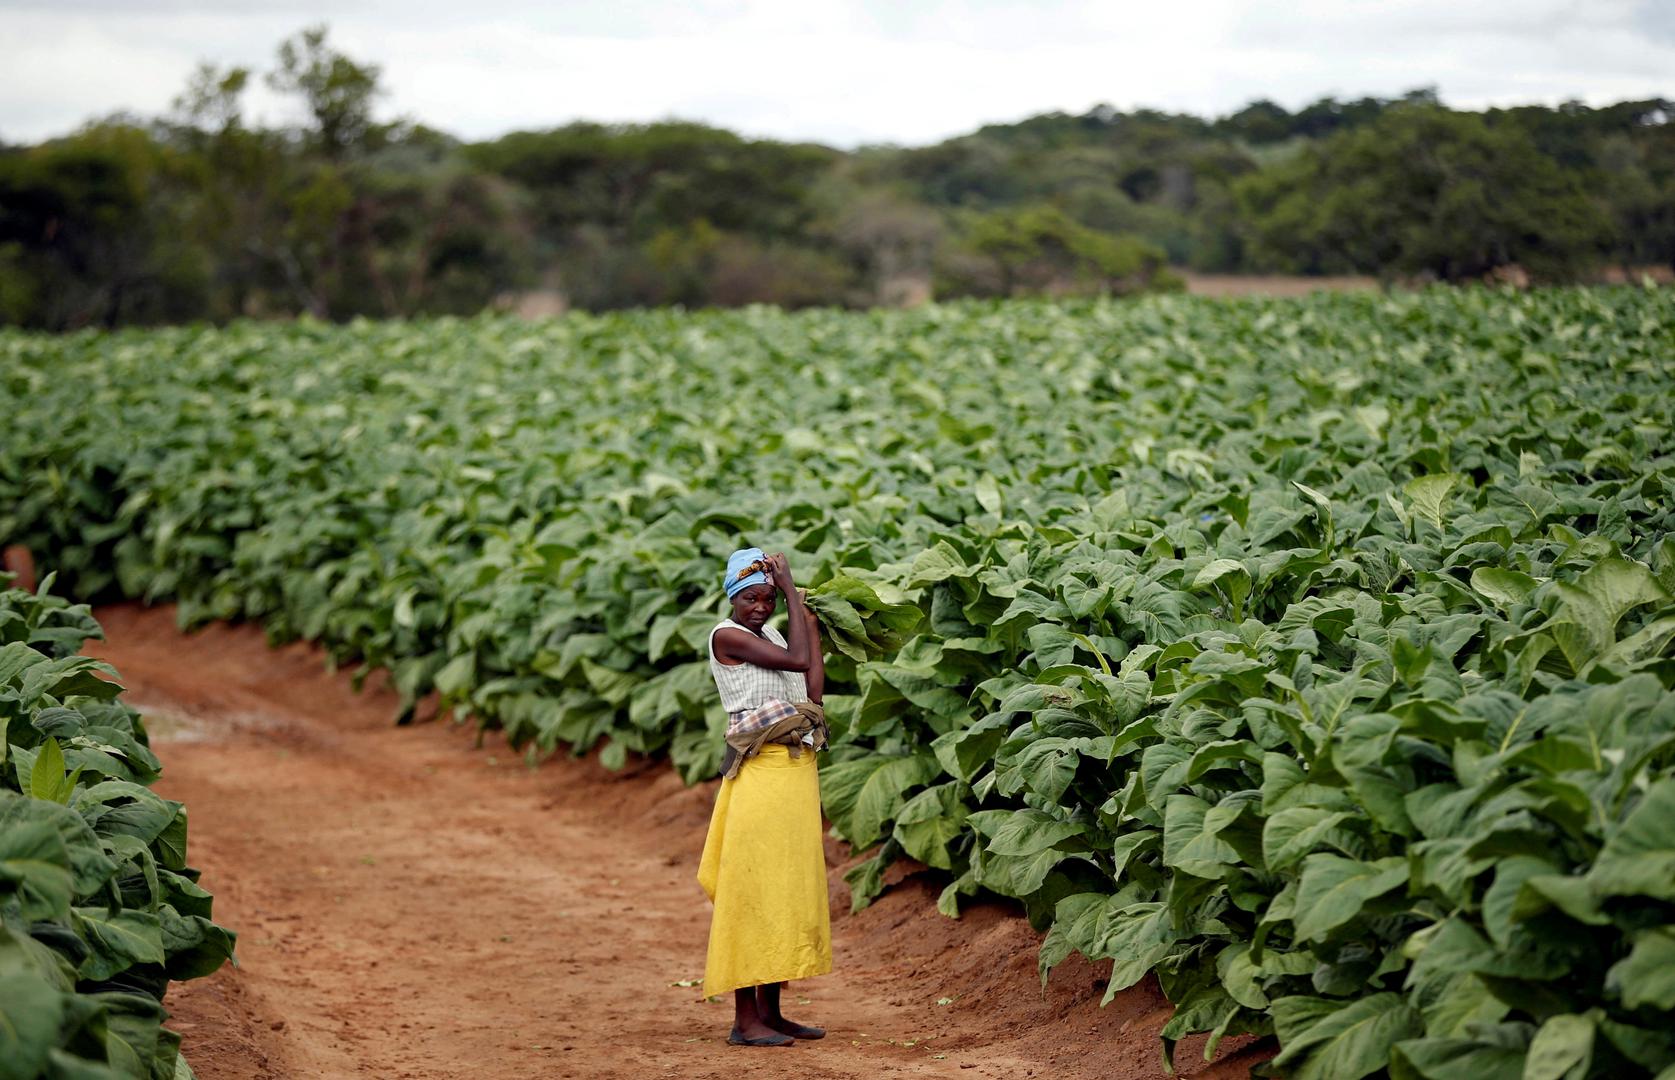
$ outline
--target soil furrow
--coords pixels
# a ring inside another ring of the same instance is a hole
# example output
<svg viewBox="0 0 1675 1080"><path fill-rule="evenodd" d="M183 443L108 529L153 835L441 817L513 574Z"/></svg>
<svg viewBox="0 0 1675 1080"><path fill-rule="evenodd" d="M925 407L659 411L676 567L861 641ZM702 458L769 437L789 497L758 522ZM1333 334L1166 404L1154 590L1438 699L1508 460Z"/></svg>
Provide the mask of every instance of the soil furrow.
<svg viewBox="0 0 1675 1080"><path fill-rule="evenodd" d="M937 915L932 874L908 874L869 909L850 917L841 844L829 843L836 972L789 988L795 1017L828 1026L829 1038L778 1051L725 1046L731 1003L705 1001L690 982L701 977L709 909L693 877L715 787L685 788L668 767L643 762L615 775L587 759L554 758L533 769L491 734L479 747L473 731L443 721L394 728L395 694L373 685L359 695L306 644L269 649L259 628L215 626L188 636L174 630L173 609L119 605L97 611L109 639L87 649L117 666L166 766L157 790L190 808L190 859L216 897L216 919L239 932L239 966L173 989L167 1003L191 1064L203 1080L256 1077L518 1078L759 1077L854 1078L888 1076L1126 1078L1164 1076L1155 1035L1170 1013L1155 986L1134 987L1101 1010L1102 969L1076 958L1059 967L1044 995L1035 973L1038 938L1009 905L974 904L958 922ZM1199 1039L1182 1044L1176 1060L1188 1076L1241 1077L1257 1057L1247 1049L1205 1067Z"/></svg>

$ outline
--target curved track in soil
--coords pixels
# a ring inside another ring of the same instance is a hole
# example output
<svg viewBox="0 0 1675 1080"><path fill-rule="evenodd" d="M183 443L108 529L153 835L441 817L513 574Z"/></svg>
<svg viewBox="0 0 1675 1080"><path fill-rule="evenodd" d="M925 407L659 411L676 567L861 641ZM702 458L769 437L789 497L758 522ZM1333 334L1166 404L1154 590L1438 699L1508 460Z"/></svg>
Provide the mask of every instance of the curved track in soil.
<svg viewBox="0 0 1675 1080"><path fill-rule="evenodd" d="M715 787L684 788L668 767L643 763L613 775L591 761L556 758L531 769L493 736L478 748L473 732L444 721L394 728L394 694L374 687L353 694L347 673L327 674L320 651L301 644L270 651L259 628L215 626L188 636L175 631L172 609L121 605L97 611L109 639L87 650L116 665L166 767L157 790L189 806L191 860L216 898L216 920L238 931L239 966L173 989L167 1003L189 1060L202 1080L259 1077L519 1078L770 1077L1133 1078L1163 1076L1156 1037L1170 1010L1154 986L1134 987L1100 1010L1103 970L1076 958L1059 967L1044 995L1035 973L1038 938L1008 905L973 905L957 923L934 912L937 881L911 874L860 915L849 916L840 844L828 843L836 972L789 988L794 1017L827 1025L828 1039L772 1050L727 1047L730 1004L707 1002L688 983L701 975L709 910L693 878ZM1199 1039L1182 1044L1176 1058L1185 1075L1240 1078L1259 1056L1250 1048L1205 1067Z"/></svg>

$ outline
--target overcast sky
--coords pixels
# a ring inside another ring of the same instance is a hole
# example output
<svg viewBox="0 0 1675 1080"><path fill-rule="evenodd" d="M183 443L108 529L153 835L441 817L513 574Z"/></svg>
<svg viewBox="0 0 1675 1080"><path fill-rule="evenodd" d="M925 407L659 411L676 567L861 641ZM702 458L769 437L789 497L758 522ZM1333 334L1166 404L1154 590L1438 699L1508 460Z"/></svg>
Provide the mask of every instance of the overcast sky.
<svg viewBox="0 0 1675 1080"><path fill-rule="evenodd" d="M641 122L672 117L706 121L752 135L811 140L847 147L863 143L918 144L1048 110L1083 112L1098 102L1219 116L1261 96L1294 108L1323 96L1389 96L1428 85L1457 107L1581 99L1593 104L1675 94L1675 0L1165 0L1150 3L986 0L606 0L592 1L357 0L336 4L290 0L0 0L0 139L21 143L68 132L89 118L124 110L147 116L163 113L199 60L269 69L277 42L304 26L325 21L339 50L383 68L383 115L407 116L469 139L583 119ZM260 85L249 97L249 112L269 123L292 119Z"/></svg>

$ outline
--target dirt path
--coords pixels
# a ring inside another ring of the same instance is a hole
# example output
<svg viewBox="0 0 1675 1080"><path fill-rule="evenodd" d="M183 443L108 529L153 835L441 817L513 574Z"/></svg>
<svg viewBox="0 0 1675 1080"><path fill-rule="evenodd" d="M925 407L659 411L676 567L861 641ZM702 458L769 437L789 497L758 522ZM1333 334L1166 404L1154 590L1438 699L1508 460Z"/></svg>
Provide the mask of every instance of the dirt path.
<svg viewBox="0 0 1675 1080"><path fill-rule="evenodd" d="M832 844L835 974L791 987L797 1018L826 1024L830 1037L782 1051L726 1047L731 1004L706 1002L687 982L701 976L709 909L693 878L714 786L685 789L667 767L645 765L613 776L589 760L554 759L533 770L493 737L477 749L471 731L442 722L395 729L392 693L351 693L347 674L327 675L319 651L299 644L271 651L255 627L214 627L189 637L175 632L172 610L117 606L97 612L110 640L87 650L117 665L131 701L145 712L166 769L157 789L190 808L190 858L216 896L216 919L238 931L240 967L174 989L167 1003L199 1077L590 1078L874 1077L887 1076L1127 1078L1162 1076L1155 1035L1170 1011L1155 989L1139 986L1100 1010L1101 970L1076 959L1061 966L1044 996L1035 975L1036 936L1008 907L978 904L956 923L934 913L935 882L911 877L853 918ZM1182 1045L1178 1060L1190 1076L1242 1077L1254 1059L1248 1051L1203 1067L1197 1042Z"/></svg>

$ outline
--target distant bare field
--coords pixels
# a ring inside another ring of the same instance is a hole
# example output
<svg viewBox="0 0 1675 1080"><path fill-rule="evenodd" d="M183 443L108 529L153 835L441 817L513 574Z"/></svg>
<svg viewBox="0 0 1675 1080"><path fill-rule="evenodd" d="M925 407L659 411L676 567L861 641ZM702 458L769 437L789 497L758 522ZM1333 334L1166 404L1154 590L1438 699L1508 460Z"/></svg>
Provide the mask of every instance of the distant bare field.
<svg viewBox="0 0 1675 1080"><path fill-rule="evenodd" d="M1375 277L1353 275L1333 276L1208 274L1176 271L1184 279L1188 294L1211 297L1292 297L1306 295L1317 291L1344 292L1377 290L1380 286ZM1654 265L1631 267L1610 267L1599 269L1594 280L1602 284L1639 284L1648 279L1661 286L1675 285L1675 267ZM1528 278L1515 268L1505 277L1506 282L1521 286L1530 284Z"/></svg>
<svg viewBox="0 0 1675 1080"><path fill-rule="evenodd" d="M1184 281L1189 295L1217 298L1257 297L1301 297L1316 292L1355 292L1379 290L1380 284L1376 277L1357 275L1317 276L1291 275L1205 274L1178 270L1173 271ZM557 288L504 294L496 301L496 308L527 319L549 318L569 310L568 298ZM1605 284L1638 284L1647 278L1664 287L1675 283L1675 269L1665 266L1611 267L1598 270L1595 281ZM881 307L912 307L932 299L930 279L906 278L891 282L890 300ZM1529 279L1514 267L1503 282L1527 287Z"/></svg>
<svg viewBox="0 0 1675 1080"><path fill-rule="evenodd" d="M1605 284L1640 284L1648 278L1658 285L1667 286L1675 283L1675 267L1659 265L1644 266L1623 268L1619 267L1608 268L1602 272L1601 279Z"/></svg>
<svg viewBox="0 0 1675 1080"><path fill-rule="evenodd" d="M1380 286L1376 278L1364 276L1231 275L1180 272L1189 294L1212 297L1230 297L1253 296L1286 297L1302 296L1317 291L1346 292L1375 290Z"/></svg>

